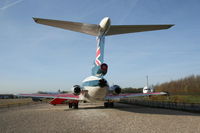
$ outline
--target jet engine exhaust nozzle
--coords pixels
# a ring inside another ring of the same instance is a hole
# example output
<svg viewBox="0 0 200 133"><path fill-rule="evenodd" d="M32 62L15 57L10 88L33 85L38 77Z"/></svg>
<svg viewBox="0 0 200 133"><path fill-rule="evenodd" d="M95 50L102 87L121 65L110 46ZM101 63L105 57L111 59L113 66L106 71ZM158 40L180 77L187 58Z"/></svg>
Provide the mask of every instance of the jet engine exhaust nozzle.
<svg viewBox="0 0 200 133"><path fill-rule="evenodd" d="M99 85L100 87L104 87L108 86L108 84L106 80L102 78L102 79L99 80Z"/></svg>

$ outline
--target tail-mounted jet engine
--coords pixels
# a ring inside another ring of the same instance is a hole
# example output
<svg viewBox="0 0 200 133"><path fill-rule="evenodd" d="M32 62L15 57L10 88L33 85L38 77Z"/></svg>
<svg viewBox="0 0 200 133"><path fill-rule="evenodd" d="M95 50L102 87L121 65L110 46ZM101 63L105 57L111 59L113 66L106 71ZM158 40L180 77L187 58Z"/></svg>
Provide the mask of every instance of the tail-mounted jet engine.
<svg viewBox="0 0 200 133"><path fill-rule="evenodd" d="M98 84L100 87L104 87L108 86L108 84L106 80L102 78L103 79L100 79Z"/></svg>
<svg viewBox="0 0 200 133"><path fill-rule="evenodd" d="M113 85L110 89L112 94L117 95L121 93L121 87L117 85Z"/></svg>
<svg viewBox="0 0 200 133"><path fill-rule="evenodd" d="M74 85L72 88L72 90L74 95L79 95L81 92L81 87L78 85Z"/></svg>

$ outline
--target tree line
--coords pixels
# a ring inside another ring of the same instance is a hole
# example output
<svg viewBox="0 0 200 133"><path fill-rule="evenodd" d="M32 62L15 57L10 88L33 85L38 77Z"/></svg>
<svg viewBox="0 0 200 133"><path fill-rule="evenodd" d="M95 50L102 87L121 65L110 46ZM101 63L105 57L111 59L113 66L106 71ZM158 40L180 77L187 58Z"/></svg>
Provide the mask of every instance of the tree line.
<svg viewBox="0 0 200 133"><path fill-rule="evenodd" d="M163 83L159 85L154 86L156 92L157 91L162 91L167 92L171 95L200 95L200 75L192 75L181 79L175 80L173 80L169 82Z"/></svg>

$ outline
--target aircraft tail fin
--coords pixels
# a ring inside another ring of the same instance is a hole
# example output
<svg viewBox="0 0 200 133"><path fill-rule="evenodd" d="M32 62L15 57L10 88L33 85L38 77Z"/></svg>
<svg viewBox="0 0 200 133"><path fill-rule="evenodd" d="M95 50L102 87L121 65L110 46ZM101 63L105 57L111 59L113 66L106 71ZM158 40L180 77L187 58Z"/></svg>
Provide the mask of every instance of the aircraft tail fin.
<svg viewBox="0 0 200 133"><path fill-rule="evenodd" d="M96 57L94 63L94 65L92 69L92 75L95 76L102 76L102 71L100 70L102 66L103 63L105 66L104 59L104 50L105 40L105 36L100 36L102 37L97 37L97 42ZM103 75L105 75L107 72L107 66L108 68L107 64L105 67L106 71Z"/></svg>
<svg viewBox="0 0 200 133"><path fill-rule="evenodd" d="M100 27L99 25L94 24L90 24L75 22L66 21L56 20L47 19L37 18L33 18L36 23L42 24L55 27L69 30L83 33L95 36L99 36L98 35Z"/></svg>
<svg viewBox="0 0 200 133"><path fill-rule="evenodd" d="M111 25L108 32L107 31L106 36L111 35L124 34L129 33L140 32L149 31L158 30L167 29L173 26L174 25Z"/></svg>

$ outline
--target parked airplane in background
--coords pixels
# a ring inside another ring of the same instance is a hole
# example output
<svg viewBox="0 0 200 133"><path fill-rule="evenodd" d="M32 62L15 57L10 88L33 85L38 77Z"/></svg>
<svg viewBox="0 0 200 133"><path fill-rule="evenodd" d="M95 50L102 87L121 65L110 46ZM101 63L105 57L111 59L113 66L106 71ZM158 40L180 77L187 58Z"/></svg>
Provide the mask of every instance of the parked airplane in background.
<svg viewBox="0 0 200 133"><path fill-rule="evenodd" d="M147 78L147 82L145 87L143 89L143 93L149 93L154 92L154 88L149 86L148 80L148 76L145 78Z"/></svg>
<svg viewBox="0 0 200 133"><path fill-rule="evenodd" d="M121 89L119 85L114 85L110 87L108 83L104 77L108 70L108 65L104 61L104 50L105 36L130 33L139 32L158 30L167 29L174 25L111 25L111 21L109 17L106 17L101 20L100 24L90 24L74 22L46 19L37 18L33 18L36 23L52 26L65 29L83 33L91 35L96 36L97 44L96 55L93 68L92 69L92 76L85 78L82 83L82 86L74 85L72 89L73 94L62 94L54 95L46 94L48 95L42 94L20 94L20 96L38 97L42 97L53 98L53 99L50 103L54 105L58 104L69 103L69 108L78 108L79 101L95 102L96 101L104 101L104 107L113 107L113 102L118 99L134 97L138 96L161 95L167 94L164 92L148 92L148 91L143 93L121 94Z"/></svg>

